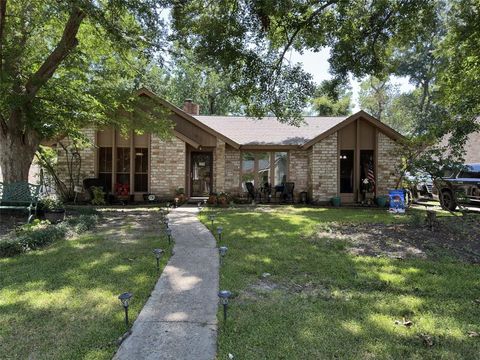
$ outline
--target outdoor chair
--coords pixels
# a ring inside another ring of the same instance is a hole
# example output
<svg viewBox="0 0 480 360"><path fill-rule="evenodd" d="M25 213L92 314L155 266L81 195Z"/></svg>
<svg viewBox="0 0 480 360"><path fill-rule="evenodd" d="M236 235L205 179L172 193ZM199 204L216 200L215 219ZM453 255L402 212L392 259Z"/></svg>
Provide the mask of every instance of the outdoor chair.
<svg viewBox="0 0 480 360"><path fill-rule="evenodd" d="M270 183L267 182L262 186L261 191L263 198L264 196L264 201L269 202L270 202L271 198L272 191L272 187Z"/></svg>
<svg viewBox="0 0 480 360"><path fill-rule="evenodd" d="M245 185L247 189L248 193L248 197L249 199L251 198L253 202L254 201L256 200L258 195L256 190L252 182L246 182Z"/></svg>
<svg viewBox="0 0 480 360"><path fill-rule="evenodd" d="M293 203L294 201L294 191L295 183L293 182L286 182L284 188L284 190L282 196L284 201Z"/></svg>
<svg viewBox="0 0 480 360"><path fill-rule="evenodd" d="M277 197L277 193L280 193L281 196L284 193L286 180L286 175L283 175L281 184L274 187L274 194L275 198Z"/></svg>

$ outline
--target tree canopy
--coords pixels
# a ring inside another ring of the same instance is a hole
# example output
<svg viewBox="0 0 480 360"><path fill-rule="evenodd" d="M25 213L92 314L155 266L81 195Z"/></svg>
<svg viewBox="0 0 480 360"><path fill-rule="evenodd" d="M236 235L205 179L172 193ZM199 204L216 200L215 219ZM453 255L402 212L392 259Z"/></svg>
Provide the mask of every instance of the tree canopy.
<svg viewBox="0 0 480 360"><path fill-rule="evenodd" d="M273 113L282 121L297 124L302 120L302 111L316 90L311 78L299 64L290 63L285 55L292 49L317 51L326 46L331 48L330 64L335 81L346 82L350 73L359 78L372 75L381 78L400 70L413 79L430 80L432 76L415 76L417 54L427 70L431 59L440 103L456 116L478 114L478 34L478 0L453 0L444 8L435 0L401 1L326 0L311 2L300 0L272 1L227 0L206 2L197 0L119 0L115 1L67 0L52 1L0 0L0 165L6 181L26 179L29 165L40 143L66 135L78 136L78 130L88 124L128 126L130 117L124 115L136 109L134 90L149 81L145 75L154 65L162 71L166 60L175 54L188 54L192 65L167 75L179 79L190 79L197 76L205 82L193 86L216 100L207 102L210 107L222 106L221 96L210 89L228 87L228 93L242 104L241 110L250 115L259 116ZM156 121L145 112L139 112L135 117L137 127L161 134L168 133L169 123ZM428 47L428 31L439 29L438 23L444 25L433 50ZM21 159L14 158L16 153L22 153Z"/></svg>

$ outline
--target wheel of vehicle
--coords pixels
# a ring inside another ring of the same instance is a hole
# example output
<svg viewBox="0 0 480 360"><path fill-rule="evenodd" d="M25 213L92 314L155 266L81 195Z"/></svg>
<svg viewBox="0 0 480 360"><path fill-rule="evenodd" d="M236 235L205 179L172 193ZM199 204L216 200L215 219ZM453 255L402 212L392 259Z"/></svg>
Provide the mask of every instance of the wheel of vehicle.
<svg viewBox="0 0 480 360"><path fill-rule="evenodd" d="M453 211L456 209L457 205L452 193L450 191L446 190L445 190L441 193L442 195L440 199L440 200L442 208L446 209L447 210Z"/></svg>

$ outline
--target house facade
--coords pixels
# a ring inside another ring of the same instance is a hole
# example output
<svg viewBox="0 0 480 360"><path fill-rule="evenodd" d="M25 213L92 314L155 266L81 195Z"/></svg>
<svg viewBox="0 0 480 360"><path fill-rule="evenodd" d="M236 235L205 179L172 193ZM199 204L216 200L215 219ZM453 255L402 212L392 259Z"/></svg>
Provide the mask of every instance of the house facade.
<svg viewBox="0 0 480 360"><path fill-rule="evenodd" d="M305 117L303 126L297 127L280 123L273 117L259 119L231 116L199 116L198 105L186 100L183 110L178 108L143 88L138 94L154 100L157 104L169 110L171 119L174 123L173 138L164 141L152 134L123 136L114 129L85 129L84 134L93 145L80 151L82 178L100 178L112 192L117 191L120 185L139 200L146 194L153 194L162 199L172 199L177 189L183 189L188 197L200 197L215 193L227 192L233 195L246 195L246 182L252 182L257 189L268 182L273 188L287 182L294 182L295 201L299 199L299 193L307 192L309 201L316 203L328 202L332 196L341 196L343 203L360 201L365 191L364 185L366 177L374 184L368 190L375 195L383 195L396 186L399 175L398 168L400 160L397 148L401 135L386 125L362 111L347 117ZM59 168L66 170L66 158L59 152Z"/></svg>

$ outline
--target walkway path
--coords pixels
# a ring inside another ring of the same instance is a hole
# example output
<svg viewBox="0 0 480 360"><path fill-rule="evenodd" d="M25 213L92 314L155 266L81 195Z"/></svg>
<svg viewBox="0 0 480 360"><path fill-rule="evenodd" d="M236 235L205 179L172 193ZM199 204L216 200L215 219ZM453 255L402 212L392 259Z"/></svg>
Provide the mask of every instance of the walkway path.
<svg viewBox="0 0 480 360"><path fill-rule="evenodd" d="M175 240L174 254L170 259L145 306L132 327L132 334L123 342L113 360L160 359L183 359L208 360L215 359L217 326L216 314L217 310L218 272L219 262L215 239L207 228L197 220L197 207L181 207L171 211L169 218L173 236Z"/></svg>

